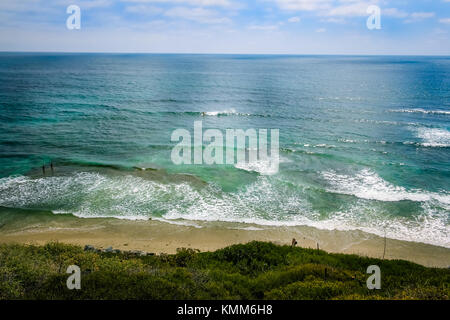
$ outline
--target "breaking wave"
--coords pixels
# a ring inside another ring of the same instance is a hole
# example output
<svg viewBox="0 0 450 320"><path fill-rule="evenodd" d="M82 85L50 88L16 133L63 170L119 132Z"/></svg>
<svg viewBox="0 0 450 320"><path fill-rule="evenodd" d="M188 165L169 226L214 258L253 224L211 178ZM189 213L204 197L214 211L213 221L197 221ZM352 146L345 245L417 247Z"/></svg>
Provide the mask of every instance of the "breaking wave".
<svg viewBox="0 0 450 320"><path fill-rule="evenodd" d="M418 189L408 190L403 187L394 185L386 181L373 171L369 169L364 169L354 175L339 174L334 171L326 171L321 173L329 185L327 189L330 192L352 195L362 199L393 202L398 201L407 200L419 202L433 201L434 200L446 205L450 205L450 194L444 194L428 192Z"/></svg>
<svg viewBox="0 0 450 320"><path fill-rule="evenodd" d="M417 136L423 141L420 145L427 147L450 147L450 131L444 129L436 128L426 128L424 127L417 130Z"/></svg>
<svg viewBox="0 0 450 320"><path fill-rule="evenodd" d="M257 176L255 180L233 192L225 192L213 183L199 186L187 181L165 183L126 173L110 175L96 172L79 172L64 176L35 178L19 176L0 179L0 206L19 208L44 209L49 210L56 214L69 213L82 218L112 217L122 219L140 220L152 218L176 223L183 220L190 224L195 221L214 221L235 222L271 226L290 226L305 225L323 229L361 230L382 236L386 233L391 238L421 242L450 247L450 229L448 225L448 211L450 207L450 195L427 192L422 190L410 190L390 184L370 170L363 170L354 176L341 174L331 171L323 172L322 177L326 180L328 187L321 192L328 192L355 195L359 200L351 206L324 216L312 205L304 188L295 188L274 176ZM370 200L387 201L396 201L407 200L419 202L423 209L419 216L412 218L397 216L387 216L373 205Z"/></svg>
<svg viewBox="0 0 450 320"><path fill-rule="evenodd" d="M446 115L450 115L450 111L444 110L428 110L420 108L412 108L410 109L397 109L389 110L390 112L405 113L412 113L431 114Z"/></svg>

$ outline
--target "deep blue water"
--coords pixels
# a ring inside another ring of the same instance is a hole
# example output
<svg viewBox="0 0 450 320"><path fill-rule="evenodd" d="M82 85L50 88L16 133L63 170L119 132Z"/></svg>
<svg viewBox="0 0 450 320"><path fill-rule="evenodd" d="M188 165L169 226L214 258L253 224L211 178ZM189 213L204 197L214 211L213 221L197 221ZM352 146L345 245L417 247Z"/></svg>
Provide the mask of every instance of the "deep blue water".
<svg viewBox="0 0 450 320"><path fill-rule="evenodd" d="M43 54L1 53L0 58L0 206L44 210L86 217L102 216L141 219L149 218L232 221L277 225L309 225L321 228L359 229L395 238L450 246L450 57L436 57L193 55ZM179 127L193 131L193 122L202 120L205 129L250 128L276 128L280 129L281 165L278 174L265 175L264 168L248 168L230 165L173 165L170 156L174 143L170 141L171 132ZM152 167L158 170L140 171L133 167ZM53 175L48 166L52 161L54 165ZM40 167L45 164L47 168L44 176Z"/></svg>

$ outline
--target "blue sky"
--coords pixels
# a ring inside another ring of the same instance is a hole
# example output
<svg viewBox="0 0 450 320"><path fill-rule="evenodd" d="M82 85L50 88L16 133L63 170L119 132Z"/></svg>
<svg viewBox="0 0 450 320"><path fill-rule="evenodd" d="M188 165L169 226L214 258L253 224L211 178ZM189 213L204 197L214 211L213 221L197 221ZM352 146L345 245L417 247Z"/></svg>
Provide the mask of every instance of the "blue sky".
<svg viewBox="0 0 450 320"><path fill-rule="evenodd" d="M47 0L0 0L0 51L55 51L78 52L163 52L186 53L259 53L282 54L413 54L450 55L450 0L266 0ZM81 30L70 30L66 29L67 8L71 3L81 7ZM381 30L369 30L366 26L368 5L378 5L381 10Z"/></svg>

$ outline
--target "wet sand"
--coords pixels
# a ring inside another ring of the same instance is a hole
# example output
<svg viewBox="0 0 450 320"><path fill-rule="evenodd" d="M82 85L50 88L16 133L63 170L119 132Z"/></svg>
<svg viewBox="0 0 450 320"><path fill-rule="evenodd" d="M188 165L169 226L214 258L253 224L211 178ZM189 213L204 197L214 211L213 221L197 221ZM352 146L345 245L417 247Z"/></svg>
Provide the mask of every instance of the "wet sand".
<svg viewBox="0 0 450 320"><path fill-rule="evenodd" d="M272 227L244 224L216 222L194 222L187 226L181 221L177 224L153 220L147 221L135 221L99 218L86 219L69 217L62 215L43 221L29 221L26 225L14 223L0 227L0 243L20 243L41 245L51 241L56 241L84 246L88 244L100 248L106 248L111 246L115 249L128 250L140 250L157 254L164 253L175 253L177 248L194 248L203 251L211 251L234 244L258 240L290 245L292 238L296 238L299 246L309 248L319 248L328 252L341 253L349 253L378 258L383 258L384 245L386 241L385 259L402 259L407 260L431 267L450 267L450 249L426 244L388 239L360 231L321 230L311 227L302 226L294 227Z"/></svg>

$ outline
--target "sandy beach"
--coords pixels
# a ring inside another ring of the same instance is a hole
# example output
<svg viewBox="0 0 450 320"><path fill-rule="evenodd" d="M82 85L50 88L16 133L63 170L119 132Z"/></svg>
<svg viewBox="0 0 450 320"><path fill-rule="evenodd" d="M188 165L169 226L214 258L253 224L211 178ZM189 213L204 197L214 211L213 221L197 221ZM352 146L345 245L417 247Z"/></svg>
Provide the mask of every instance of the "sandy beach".
<svg viewBox="0 0 450 320"><path fill-rule="evenodd" d="M106 218L96 218L86 219L63 215L54 215L53 217L28 221L15 222L2 226L0 230L0 243L9 243L42 244L52 241L74 244L83 246L88 244L100 248L106 248L111 246L115 249L128 250L140 250L157 254L164 253L175 253L177 248L193 248L202 251L210 251L239 243L246 243L254 240L263 241L268 241L278 244L290 244L293 237L298 241L298 246L310 248L319 248L328 252L341 253L349 253L378 258L391 259L402 259L407 260L430 267L450 267L450 249L421 243L387 239L357 230L353 231L321 230L311 227L302 226L292 227L273 227L244 224L217 222L192 222L180 221L176 224L153 220L143 221L135 221Z"/></svg>

